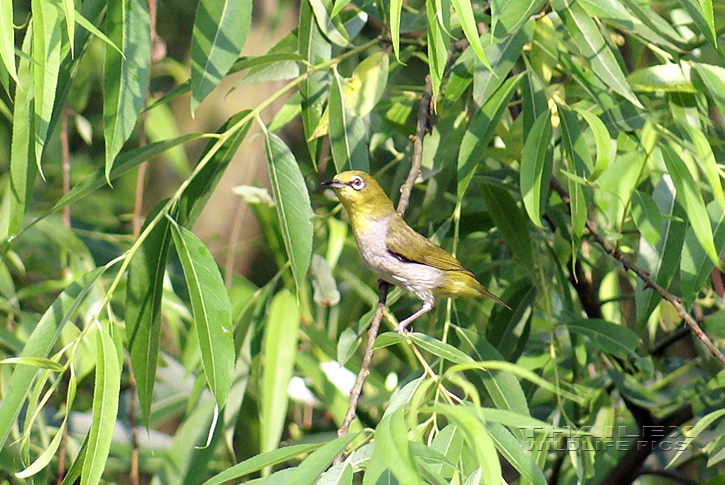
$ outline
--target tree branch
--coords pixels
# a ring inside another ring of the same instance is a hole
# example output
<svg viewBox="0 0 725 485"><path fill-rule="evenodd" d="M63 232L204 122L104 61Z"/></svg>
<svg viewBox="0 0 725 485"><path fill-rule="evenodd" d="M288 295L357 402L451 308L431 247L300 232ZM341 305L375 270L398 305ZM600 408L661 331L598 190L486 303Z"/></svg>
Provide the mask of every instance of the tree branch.
<svg viewBox="0 0 725 485"><path fill-rule="evenodd" d="M586 227L592 240L598 244L606 253L616 260L620 262L625 269L633 272L641 279L646 287L650 287L662 298L670 303L676 310L680 318L683 319L693 333L705 346L716 359L725 367L725 355L718 349L704 332L692 315L686 311L679 298L670 293L655 282L646 271L630 261L620 252L610 245L602 235L598 233L596 225L593 221L586 219ZM549 185L556 192L564 203L569 207L570 201L568 194L553 177Z"/></svg>
<svg viewBox="0 0 725 485"><path fill-rule="evenodd" d="M351 390L348 407L343 420L338 430L338 436L346 435L356 413L357 406L364 382L370 372L374 343L377 337L385 306L388 292L391 285L383 280L378 280L379 301L368 331L367 342L362 364L355 383ZM410 171L401 189L401 193L397 208L397 212L402 216L407 208L414 183L419 175L422 161L422 141L424 137L430 130L430 123L432 88L429 77L426 77L425 87L421 95L416 131L415 135L411 136L413 147Z"/></svg>

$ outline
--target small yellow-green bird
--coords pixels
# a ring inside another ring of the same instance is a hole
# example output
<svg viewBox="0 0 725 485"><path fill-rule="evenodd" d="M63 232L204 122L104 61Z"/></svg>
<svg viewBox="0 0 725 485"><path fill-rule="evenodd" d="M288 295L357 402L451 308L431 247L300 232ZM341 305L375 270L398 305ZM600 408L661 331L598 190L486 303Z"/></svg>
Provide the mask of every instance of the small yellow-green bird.
<svg viewBox="0 0 725 485"><path fill-rule="evenodd" d="M452 255L412 229L395 210L392 202L374 178L365 172L353 170L339 173L331 180L322 183L333 188L348 214L360 255L366 266L382 280L402 287L416 296L423 302L422 308L398 324L395 331L402 334L411 322L432 309L437 295L449 297L487 297L508 308L506 304L483 287L475 278L474 274L466 268Z"/></svg>

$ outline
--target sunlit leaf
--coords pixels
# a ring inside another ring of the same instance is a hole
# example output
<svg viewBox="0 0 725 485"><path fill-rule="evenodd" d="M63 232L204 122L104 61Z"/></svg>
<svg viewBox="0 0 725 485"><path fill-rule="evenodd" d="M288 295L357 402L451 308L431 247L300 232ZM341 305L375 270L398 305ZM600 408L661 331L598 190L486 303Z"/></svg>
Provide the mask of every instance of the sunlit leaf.
<svg viewBox="0 0 725 485"><path fill-rule="evenodd" d="M313 230L311 218L313 214L305 182L299 167L291 151L281 139L265 130L264 135L264 143L270 180L275 201L275 205L285 246L296 284L298 288L302 285L311 260Z"/></svg>
<svg viewBox="0 0 725 485"><path fill-rule="evenodd" d="M266 452L278 447L287 414L288 397L287 390L294 366L300 320L297 304L295 297L284 289L273 298L269 308L267 321L265 326L264 349L264 359L262 375L261 412L261 419L264 424L261 433L261 451Z"/></svg>
<svg viewBox="0 0 725 485"><path fill-rule="evenodd" d="M551 158L550 142L551 130L550 113L547 111L540 114L526 138L522 155L520 174L520 185L524 206L532 222L537 226L544 228L541 220L542 202L544 198L544 194L548 193L548 183L550 174Z"/></svg>
<svg viewBox="0 0 725 485"><path fill-rule="evenodd" d="M252 0L202 0L198 3L192 36L191 51L191 108L192 114L201 102L217 85L230 69L239 56L246 39L251 24L252 14Z"/></svg>
<svg viewBox="0 0 725 485"><path fill-rule="evenodd" d="M88 433L88 450L85 456L81 476L81 485L95 484L99 482L106 467L106 463L110 448L117 416L121 378L120 352L110 334L96 323L96 366L93 399L93 417L90 429Z"/></svg>
<svg viewBox="0 0 725 485"><path fill-rule="evenodd" d="M109 182L115 158L132 133L146 98L150 66L150 26L149 14L146 2L142 0L121 0L109 3L106 15L106 32L110 40L122 49L122 54L111 48L106 48L104 71L103 108L105 151L105 169L106 177Z"/></svg>
<svg viewBox="0 0 725 485"><path fill-rule="evenodd" d="M173 222L170 226L175 248L183 269L195 324L195 328L201 353L201 359L209 388L220 408L225 404L230 387L235 358L234 344L232 335L231 304L219 270L214 259L202 242L189 230Z"/></svg>

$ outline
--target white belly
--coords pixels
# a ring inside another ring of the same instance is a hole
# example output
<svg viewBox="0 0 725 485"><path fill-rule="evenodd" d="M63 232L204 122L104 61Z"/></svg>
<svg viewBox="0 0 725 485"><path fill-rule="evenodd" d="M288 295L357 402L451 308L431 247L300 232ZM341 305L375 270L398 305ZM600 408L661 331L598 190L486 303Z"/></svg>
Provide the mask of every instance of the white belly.
<svg viewBox="0 0 725 485"><path fill-rule="evenodd" d="M368 268L380 278L392 284L400 286L416 295L420 300L432 302L433 296L432 289L442 285L444 274L442 270L430 266L402 260L391 253L387 248L385 242L388 226L385 220L370 223L364 235L356 235L356 241L362 260Z"/></svg>

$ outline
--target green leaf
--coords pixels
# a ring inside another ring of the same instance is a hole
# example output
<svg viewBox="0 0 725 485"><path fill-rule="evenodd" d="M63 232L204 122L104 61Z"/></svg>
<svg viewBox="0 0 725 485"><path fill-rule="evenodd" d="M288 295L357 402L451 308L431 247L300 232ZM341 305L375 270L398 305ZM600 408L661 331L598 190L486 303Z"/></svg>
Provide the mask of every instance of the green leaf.
<svg viewBox="0 0 725 485"><path fill-rule="evenodd" d="M275 205L287 254L297 288L303 284L311 259L313 232L312 218L313 214L309 197L303 176L293 154L281 139L265 130L264 135L264 142L270 181L276 205Z"/></svg>
<svg viewBox="0 0 725 485"><path fill-rule="evenodd" d="M55 344L63 327L73 315L97 279L102 273L102 269L97 269L83 275L76 282L69 284L52 303L34 327L19 357L27 357L46 358ZM17 366L13 372L8 382L4 383L5 394L0 406L0 447L3 446L10 432L15 425L15 421L20 412L23 403L34 379L37 369L29 366Z"/></svg>
<svg viewBox="0 0 725 485"><path fill-rule="evenodd" d="M478 62L473 62L473 80L474 86L472 96L476 105L483 106L489 99L509 77L508 74L516 62L520 59L522 50L525 44L531 40L534 28L534 22L526 23L524 28L516 31L513 35L508 35L486 47L484 51L487 58L490 62L491 67L484 66Z"/></svg>
<svg viewBox="0 0 725 485"><path fill-rule="evenodd" d="M3 198L0 216L0 241L15 235L24 217L33 182L36 174L36 168L34 144L34 126L32 105L34 96L33 79L33 61L26 57L20 59L17 75L20 88L16 89L13 104L13 121L10 154L10 186ZM32 19L23 43L23 52L30 52L30 39L32 39Z"/></svg>
<svg viewBox="0 0 725 485"><path fill-rule="evenodd" d="M509 191L492 181L487 180L480 185L482 194L490 215L497 229L501 234L513 258L524 267L532 267L533 259L530 234L527 228L528 222L524 213L519 207Z"/></svg>
<svg viewBox="0 0 725 485"><path fill-rule="evenodd" d="M675 203L675 188L670 175L664 174L655 188L652 195L660 213L663 215L658 243L653 248L643 237L640 241L637 262L638 266L648 272L650 276L656 283L665 288L669 286L679 264L687 225L684 221L686 215L680 206ZM650 288L646 288L639 281L635 295L636 301L638 328L642 329L650 315L660 301L660 297Z"/></svg>
<svg viewBox="0 0 725 485"><path fill-rule="evenodd" d="M398 408L395 412L386 415L378 424L375 430L374 441L375 449L400 483L413 485L422 483L420 472L414 461L408 437L408 430L404 420L402 408Z"/></svg>
<svg viewBox="0 0 725 485"><path fill-rule="evenodd" d="M350 47L350 41L343 27L338 23L340 19L331 19L328 11L332 6L330 0L307 0L310 5L318 26L320 30L330 42L341 47Z"/></svg>
<svg viewBox="0 0 725 485"><path fill-rule="evenodd" d="M388 80L389 63L388 54L383 51L378 51L371 54L360 62L355 68L350 78L346 79L344 83L340 83L345 105L354 116L361 117L368 115L380 100L385 92Z"/></svg>
<svg viewBox="0 0 725 485"><path fill-rule="evenodd" d="M698 242L692 227L688 227L683 247L681 269L681 280L682 296L688 308L693 304L705 282L713 269L713 265ZM715 200L707 205L708 218L713 230L715 247L720 248L725 247L725 219L723 211Z"/></svg>
<svg viewBox="0 0 725 485"><path fill-rule="evenodd" d="M309 443L288 446L264 453L256 455L242 462L228 468L203 483L203 485L218 485L232 480L237 479L261 470L287 461L300 455L306 455L321 447L325 443Z"/></svg>
<svg viewBox="0 0 725 485"><path fill-rule="evenodd" d="M611 158L611 142L608 130L599 117L587 110L574 107L575 111L586 121L590 128L594 137L597 151L593 169L588 177L590 181L594 181L607 167Z"/></svg>
<svg viewBox="0 0 725 485"><path fill-rule="evenodd" d="M230 388L235 358L234 344L232 335L231 304L219 270L214 259L202 242L190 231L169 219L175 249L182 266L191 304L202 362L208 385L219 407L223 407Z"/></svg>
<svg viewBox="0 0 725 485"><path fill-rule="evenodd" d="M35 141L34 145L36 162L38 166L38 170L42 175L41 159L47 136L54 105L61 60L62 31L61 27L63 14L62 8L56 1L42 0L32 0L33 22L33 58L35 62L33 69L35 99L34 104Z"/></svg>
<svg viewBox="0 0 725 485"><path fill-rule="evenodd" d="M475 170L481 158L480 154L488 145L495 131L497 125L522 77L518 75L510 78L491 96L474 116L462 138L460 149L458 154L457 167L458 186L457 190L458 198L462 199Z"/></svg>
<svg viewBox="0 0 725 485"><path fill-rule="evenodd" d="M502 296L507 302L511 302L512 309L503 311L497 310L493 312L486 327L486 340L500 352L501 358L514 363L522 352L529 336L536 295L536 289L528 278L523 278L512 283L504 292Z"/></svg>
<svg viewBox="0 0 725 485"><path fill-rule="evenodd" d="M88 435L88 448L84 459L81 477L81 485L95 484L99 482L106 467L106 463L110 448L117 416L121 378L120 352L111 336L100 324L96 324L96 365L93 398L93 414L91 426Z"/></svg>
<svg viewBox="0 0 725 485"><path fill-rule="evenodd" d="M43 357L12 357L0 360L0 364L10 364L25 365L41 369L47 369L56 372L65 372L65 367L57 362Z"/></svg>
<svg viewBox="0 0 725 485"><path fill-rule="evenodd" d="M445 404L440 404L432 407L431 411L436 411L443 415L456 424L463 433L465 440L474 451L478 466L482 469L482 484L499 485L501 481L501 468L494 442L488 429L477 415L477 409L469 406L457 406Z"/></svg>
<svg viewBox="0 0 725 485"><path fill-rule="evenodd" d="M676 198L684 208L691 226L700 244L711 261L716 267L721 268L722 264L719 257L719 253L714 244L712 230L703 199L696 180L683 162L668 145L661 146L664 161L676 189Z"/></svg>
<svg viewBox="0 0 725 485"><path fill-rule="evenodd" d="M544 228L541 220L542 204L548 191L548 186L550 178L551 157L550 140L552 129L548 110L539 115L526 138L521 159L520 184L523 202L530 219L537 227Z"/></svg>
<svg viewBox="0 0 725 485"><path fill-rule="evenodd" d="M283 483L287 485L311 485L315 483L323 472L328 469L335 458L342 453L347 446L360 435L357 433L351 433L328 442L314 451L306 458L302 462L296 469L294 475Z"/></svg>
<svg viewBox="0 0 725 485"><path fill-rule="evenodd" d="M631 204L631 211L633 220L640 233L651 246L655 246L660 237L661 219L659 210L653 199L649 194L635 190L632 195Z"/></svg>
<svg viewBox="0 0 725 485"><path fill-rule="evenodd" d="M299 311L295 297L286 290L282 290L273 298L269 308L268 317L265 327L261 399L260 405L262 426L260 448L263 453L277 448L282 434L287 413L288 401L287 390L294 366L300 320Z"/></svg>
<svg viewBox="0 0 725 485"><path fill-rule="evenodd" d="M133 255L129 265L126 292L126 323L128 335L128 348L142 414L146 424L150 425L151 410L161 335L161 307L164 290L163 282L172 238L169 220L163 217L151 231ZM146 229L148 223L154 219L165 204L163 200L148 216L142 230Z"/></svg>
<svg viewBox="0 0 725 485"><path fill-rule="evenodd" d="M438 96L447 60L447 55L448 41L450 36L447 31L444 24L440 24L451 4L444 0L445 6L439 10L434 7L434 2L426 2L427 32L428 62L432 91L432 99L434 104Z"/></svg>
<svg viewBox="0 0 725 485"><path fill-rule="evenodd" d="M717 37L712 0L679 0L679 3L691 18L697 27L707 40L710 45L718 51L722 51Z"/></svg>
<svg viewBox="0 0 725 485"><path fill-rule="evenodd" d="M401 15L403 0L390 0L390 9L389 13L390 17L389 21L390 29L390 33L393 50L396 60L400 63L400 27Z"/></svg>
<svg viewBox="0 0 725 485"><path fill-rule="evenodd" d="M505 460L517 470L521 474L521 478L526 480L530 483L536 485L546 485L547 481L542 471L526 449L512 434L509 430L497 423L487 423L486 429L490 434L496 448Z"/></svg>
<svg viewBox="0 0 725 485"><path fill-rule="evenodd" d="M333 76L330 88L328 111L329 115L329 128L330 147L335 167L338 172L348 169L355 169L369 172L368 145L367 136L363 119L353 114L351 110L347 108L342 81L337 71L333 70Z"/></svg>
<svg viewBox="0 0 725 485"><path fill-rule="evenodd" d="M635 351L639 341L639 337L631 330L620 325L601 319L581 319L566 323L569 330L585 336L595 347L604 352L610 353L618 357L625 359L636 357Z"/></svg>
<svg viewBox="0 0 725 485"><path fill-rule="evenodd" d="M699 129L693 127L688 124L682 123L679 131L683 134L685 139L689 139L692 144L692 150L698 165L706 177L711 189L713 196L723 210L725 210L725 195L723 192L722 183L720 179L719 168L713 152L712 147L705 134Z"/></svg>
<svg viewBox="0 0 725 485"><path fill-rule="evenodd" d="M576 117L573 112L559 105L558 110L562 132L562 142L566 159L568 171L581 179L586 180L593 167L593 165L587 144L583 137L581 128ZM580 239L583 235L588 209L588 203L584 186L572 177L567 177L571 211L572 229L573 236L572 245L574 249L578 248Z"/></svg>
<svg viewBox="0 0 725 485"><path fill-rule="evenodd" d="M688 64L679 64L670 64L651 66L639 69L630 74L627 79L632 89L642 92L651 92L655 93L666 92L674 92L693 93L697 91L690 77L690 68Z"/></svg>
<svg viewBox="0 0 725 485"><path fill-rule="evenodd" d="M478 30L470 1L466 0L450 0L457 15L465 36L477 57L487 68L491 69L489 62L479 40Z"/></svg>
<svg viewBox="0 0 725 485"><path fill-rule="evenodd" d="M15 58L15 49L13 19L13 2L0 2L0 59L10 75L19 85L20 89L24 89L26 85L20 85L20 80L16 71Z"/></svg>
<svg viewBox="0 0 725 485"><path fill-rule="evenodd" d="M318 140L313 138L313 134L320 121L327 98L328 92L330 70L326 69L310 73L300 84L299 88L301 96L302 119L305 136L311 160L317 160ZM300 6L300 16L298 24L298 49L300 54L309 65L315 65L331 60L331 44L326 41L317 24L308 1L301 1Z"/></svg>
<svg viewBox="0 0 725 485"><path fill-rule="evenodd" d="M471 357L453 346L425 334L414 332L404 336L423 349L443 359L456 363L466 363L474 361Z"/></svg>
<svg viewBox="0 0 725 485"><path fill-rule="evenodd" d="M491 28L495 35L501 36L500 31L502 28L505 33L512 33L519 29L523 23L527 22L533 14L539 11L547 0L528 0L524 1L518 0L491 0Z"/></svg>
<svg viewBox="0 0 725 485"><path fill-rule="evenodd" d="M721 112L725 117L725 67L701 63L692 63L693 66L699 75L701 80L707 89L709 93L714 99Z"/></svg>
<svg viewBox="0 0 725 485"><path fill-rule="evenodd" d="M563 19L569 33L584 59L588 63L592 70L605 84L639 108L643 108L627 81L613 53L604 39L598 26L580 4L573 0L556 0L552 4Z"/></svg>
<svg viewBox="0 0 725 485"><path fill-rule="evenodd" d="M217 86L220 81L228 72L239 56L246 39L251 23L253 2L249 0L202 0L198 3L192 36L191 53L191 108L192 114L204 98Z"/></svg>
<svg viewBox="0 0 725 485"><path fill-rule="evenodd" d="M105 161L106 177L110 184L110 173L113 167L114 160L133 131L145 100L149 80L150 58L150 29L148 8L145 0L120 0L109 3L106 14L106 32L111 41L122 49L122 55L113 49L106 48L104 71L104 93L103 110L105 149Z"/></svg>

